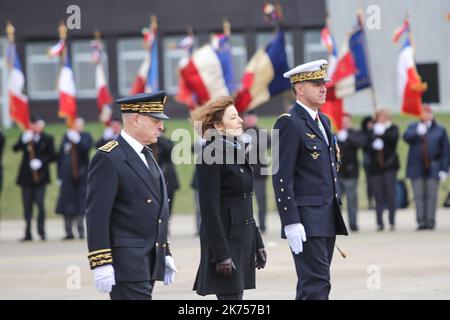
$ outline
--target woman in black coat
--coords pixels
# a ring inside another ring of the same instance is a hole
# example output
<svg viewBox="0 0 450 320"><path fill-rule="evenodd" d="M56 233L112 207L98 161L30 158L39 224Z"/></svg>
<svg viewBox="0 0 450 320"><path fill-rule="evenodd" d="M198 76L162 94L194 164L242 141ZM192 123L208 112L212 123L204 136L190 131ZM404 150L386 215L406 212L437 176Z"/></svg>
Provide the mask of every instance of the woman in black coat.
<svg viewBox="0 0 450 320"><path fill-rule="evenodd" d="M200 204L201 220L200 232L201 258L194 288L199 295L216 294L219 300L241 300L245 289L255 289L255 268L261 269L265 267L266 255L260 232L253 218L252 197L253 183L253 175L251 167L245 157L244 147L236 138L243 133L242 120L238 115L233 99L229 97L222 97L210 102L192 114L192 121L201 121L201 134L208 140L197 160L197 178Z"/></svg>

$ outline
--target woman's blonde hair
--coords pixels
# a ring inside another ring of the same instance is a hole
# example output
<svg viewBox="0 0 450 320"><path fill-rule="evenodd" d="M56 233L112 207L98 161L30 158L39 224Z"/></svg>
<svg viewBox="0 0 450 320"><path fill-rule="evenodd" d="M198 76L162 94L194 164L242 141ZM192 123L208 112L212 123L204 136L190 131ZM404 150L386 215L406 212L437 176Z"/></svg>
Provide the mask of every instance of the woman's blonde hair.
<svg viewBox="0 0 450 320"><path fill-rule="evenodd" d="M215 129L214 124L221 123L225 112L226 108L234 104L234 98L227 96L223 96L209 101L207 103L191 112L190 120L195 126L195 128L202 137L204 137L206 131L211 129ZM201 128L195 124L194 122L201 122Z"/></svg>

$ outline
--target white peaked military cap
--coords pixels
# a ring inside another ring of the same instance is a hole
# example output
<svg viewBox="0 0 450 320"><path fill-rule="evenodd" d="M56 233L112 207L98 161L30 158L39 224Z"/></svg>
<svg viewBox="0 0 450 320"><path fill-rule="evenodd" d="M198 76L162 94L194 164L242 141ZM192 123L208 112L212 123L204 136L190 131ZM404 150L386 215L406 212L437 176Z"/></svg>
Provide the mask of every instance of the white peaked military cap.
<svg viewBox="0 0 450 320"><path fill-rule="evenodd" d="M322 81L326 82L331 81L327 76L328 61L324 59L320 59L300 65L283 74L284 78L289 78L292 85L299 82L310 81Z"/></svg>

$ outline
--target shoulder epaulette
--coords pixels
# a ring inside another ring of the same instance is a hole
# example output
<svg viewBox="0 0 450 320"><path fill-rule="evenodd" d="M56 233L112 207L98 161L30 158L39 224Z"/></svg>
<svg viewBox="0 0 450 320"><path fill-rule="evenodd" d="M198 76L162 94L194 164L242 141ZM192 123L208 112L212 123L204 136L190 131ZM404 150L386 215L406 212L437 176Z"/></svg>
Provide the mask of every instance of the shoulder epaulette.
<svg viewBox="0 0 450 320"><path fill-rule="evenodd" d="M111 141L98 148L98 150L110 153L114 148L118 146L119 143L116 141Z"/></svg>
<svg viewBox="0 0 450 320"><path fill-rule="evenodd" d="M291 114L289 113L284 113L280 115L277 119L277 120L283 117L287 117L285 116L290 117L291 117Z"/></svg>

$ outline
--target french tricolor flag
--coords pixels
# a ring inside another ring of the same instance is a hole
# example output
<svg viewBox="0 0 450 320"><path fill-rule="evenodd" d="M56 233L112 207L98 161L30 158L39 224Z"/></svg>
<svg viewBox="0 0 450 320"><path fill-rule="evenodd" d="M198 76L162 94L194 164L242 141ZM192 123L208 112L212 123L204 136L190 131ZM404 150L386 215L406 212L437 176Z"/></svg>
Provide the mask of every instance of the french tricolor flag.
<svg viewBox="0 0 450 320"><path fill-rule="evenodd" d="M77 112L76 97L75 84L73 72L69 54L67 53L65 57L65 62L60 71L58 86L59 90L59 116L64 117L68 119L69 124L76 118Z"/></svg>
<svg viewBox="0 0 450 320"><path fill-rule="evenodd" d="M229 96L233 94L234 84L233 80L231 52L228 35L226 39L217 39L212 41L217 45L216 50L212 44L205 45L193 52L192 56L180 70L180 74L185 84L196 96L200 104L206 102L211 99L221 96Z"/></svg>
<svg viewBox="0 0 450 320"><path fill-rule="evenodd" d="M145 92L152 92L159 91L159 69L158 62L159 64L158 57L158 40L155 32L155 34L152 39L151 48L149 52L150 56L149 58L150 62L150 64L148 69L148 73L146 79L147 79L145 88Z"/></svg>
<svg viewBox="0 0 450 320"><path fill-rule="evenodd" d="M49 47L48 54L51 58L52 57L60 56L65 48L65 40L61 39L59 42L50 48Z"/></svg>
<svg viewBox="0 0 450 320"><path fill-rule="evenodd" d="M30 117L29 112L28 97L23 93L25 80L18 54L14 43L10 43L7 50L7 60L10 70L8 80L8 89L10 113L12 118L22 129L29 129L29 119Z"/></svg>
<svg viewBox="0 0 450 320"><path fill-rule="evenodd" d="M326 100L325 104L321 107L320 111L328 116L330 119L334 130L340 130L342 127L342 119L344 110L343 107L343 103L342 99L336 97L335 90L335 85L334 81L326 83L327 89L327 93ZM328 27L324 27L321 33L321 41L323 46L327 49L328 55L328 66L327 70L328 74L328 78L333 79L335 75L338 60L337 51L337 47L336 42L334 38L331 34Z"/></svg>
<svg viewBox="0 0 450 320"><path fill-rule="evenodd" d="M130 91L130 95L139 94L139 93L143 93L145 92L147 76L149 71L150 65L150 55L146 55L146 56L139 69Z"/></svg>
<svg viewBox="0 0 450 320"><path fill-rule="evenodd" d="M336 92L336 97L341 98L354 94L355 92L371 86L371 82L368 63L365 35L361 18L358 18L358 23L355 29L351 35L348 44L344 44L341 55L337 64L333 80L335 82Z"/></svg>
<svg viewBox="0 0 450 320"><path fill-rule="evenodd" d="M416 116L420 116L422 109L422 94L426 91L427 87L426 83L422 83L414 62L414 50L411 44L410 37L408 36L399 56L397 69L399 94L402 99L402 112Z"/></svg>
<svg viewBox="0 0 450 320"><path fill-rule="evenodd" d="M97 105L99 109L100 113L100 119L103 123L107 123L110 119L112 114L112 107L111 109L112 98L110 93L108 87L104 71L100 61L96 66L96 76L95 76L97 95Z"/></svg>
<svg viewBox="0 0 450 320"><path fill-rule="evenodd" d="M290 84L289 80L284 78L283 74L289 70L285 48L284 31L279 31L271 42L264 48L259 48L248 63L245 70L242 80L242 88L237 94L235 101L237 110L241 112L250 110L270 100L270 98L290 88Z"/></svg>

